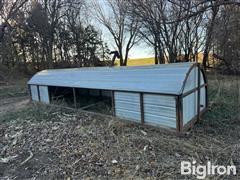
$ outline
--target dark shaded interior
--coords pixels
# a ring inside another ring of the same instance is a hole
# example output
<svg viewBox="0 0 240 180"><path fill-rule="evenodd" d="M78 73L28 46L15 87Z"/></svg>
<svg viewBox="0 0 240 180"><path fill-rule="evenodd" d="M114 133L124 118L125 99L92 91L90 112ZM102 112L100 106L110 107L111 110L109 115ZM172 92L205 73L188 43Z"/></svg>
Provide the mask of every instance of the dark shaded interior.
<svg viewBox="0 0 240 180"><path fill-rule="evenodd" d="M49 93L50 103L59 105L66 106L73 108L81 109L106 114L112 114L112 102L111 91L94 89L77 88L63 87L50 86L48 87ZM76 103L75 105L74 98L74 90L75 92L76 99Z"/></svg>

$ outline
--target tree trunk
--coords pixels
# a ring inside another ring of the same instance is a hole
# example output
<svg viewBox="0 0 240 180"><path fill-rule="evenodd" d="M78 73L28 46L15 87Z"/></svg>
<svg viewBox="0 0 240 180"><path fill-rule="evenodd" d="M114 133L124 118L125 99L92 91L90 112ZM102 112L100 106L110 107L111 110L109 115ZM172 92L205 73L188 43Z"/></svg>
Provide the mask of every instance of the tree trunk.
<svg viewBox="0 0 240 180"><path fill-rule="evenodd" d="M120 47L118 47L119 57L120 62L120 66L124 66L124 61L122 52L122 48Z"/></svg>
<svg viewBox="0 0 240 180"><path fill-rule="evenodd" d="M202 64L203 64L203 68L206 69L207 65L208 58L211 45L212 37L213 30L214 26L215 19L217 15L219 8L217 6L213 6L212 13L212 18L211 16L210 24L207 30L206 40L205 43L205 47L203 55L203 59Z"/></svg>
<svg viewBox="0 0 240 180"><path fill-rule="evenodd" d="M154 47L155 59L155 64L158 64L158 55L157 46L156 43Z"/></svg>
<svg viewBox="0 0 240 180"><path fill-rule="evenodd" d="M51 34L50 41L49 40L48 54L48 67L49 69L53 69L53 34Z"/></svg>

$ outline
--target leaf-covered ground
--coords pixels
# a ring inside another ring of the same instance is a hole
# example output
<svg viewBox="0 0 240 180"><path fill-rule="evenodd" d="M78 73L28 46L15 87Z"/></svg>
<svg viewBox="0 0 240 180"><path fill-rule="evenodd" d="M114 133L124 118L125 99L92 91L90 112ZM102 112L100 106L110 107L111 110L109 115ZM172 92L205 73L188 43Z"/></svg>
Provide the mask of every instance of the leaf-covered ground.
<svg viewBox="0 0 240 180"><path fill-rule="evenodd" d="M25 179L29 178L46 179L54 178L59 179L77 179L82 178L97 179L144 179L148 178L153 179L174 179L187 178L192 179L196 176L190 177L180 176L180 161L191 161L195 160L199 163L204 164L208 161L222 165L236 165L238 170L238 175L229 177L228 176L216 177L224 179L239 179L240 173L240 116L239 112L240 106L240 97L239 90L240 84L239 79L233 77L229 78L216 78L212 77L209 81L209 86L210 104L208 112L202 117L202 121L197 124L185 137L178 137L174 134L163 129L138 125L123 121L114 119L109 116L102 116L84 112L74 111L48 106L41 105L30 103L18 110L12 110L6 113L0 115L0 177L4 179Z"/></svg>

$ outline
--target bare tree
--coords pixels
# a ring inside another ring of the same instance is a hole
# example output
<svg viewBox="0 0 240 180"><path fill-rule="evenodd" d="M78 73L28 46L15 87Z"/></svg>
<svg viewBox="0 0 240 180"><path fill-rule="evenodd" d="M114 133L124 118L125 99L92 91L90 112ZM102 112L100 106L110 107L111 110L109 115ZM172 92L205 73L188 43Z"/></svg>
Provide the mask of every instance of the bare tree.
<svg viewBox="0 0 240 180"><path fill-rule="evenodd" d="M11 1L5 0L0 0L0 18L2 21L0 25L0 42L1 42L5 32L6 27L11 27L11 23L10 25L9 20L13 19L15 17L19 11L19 9L29 0L15 0Z"/></svg>
<svg viewBox="0 0 240 180"><path fill-rule="evenodd" d="M76 48L77 55L75 56L78 57L74 60L77 61L78 59L77 65L78 63L80 67L84 66L84 60L82 56L81 49L82 43L81 41L84 29L82 28L81 11L84 7L84 2L76 0L75 1L71 1L68 6L66 17L66 19L68 23L69 29L72 34L73 42L75 44Z"/></svg>
<svg viewBox="0 0 240 180"><path fill-rule="evenodd" d="M214 50L213 52L213 56L217 62L215 67L220 70L224 73L229 74L240 75L240 53L239 49L240 45L240 24L239 20L240 16L240 6L228 5L226 5L219 10L219 15L216 17L212 35L212 42Z"/></svg>
<svg viewBox="0 0 240 180"><path fill-rule="evenodd" d="M86 19L81 7L84 1L74 0L41 0L28 2L19 8L17 12L7 18L10 10L10 9L6 7L18 6L11 4L16 1L8 0L4 5L1 0L1 11L5 13L0 15L5 18L0 18L1 23L7 26L7 32L4 27L4 33L1 33L2 40L0 43L0 61L1 65L28 73L33 73L42 69L60 67L93 66L103 66L110 62L105 62L108 60L106 55L108 51L107 47L101 39L101 35L95 27L85 20ZM18 3L24 0L20 0L15 2ZM4 19L9 19L6 23Z"/></svg>
<svg viewBox="0 0 240 180"><path fill-rule="evenodd" d="M178 20L182 21L182 20L196 16L197 16L200 14L202 14L210 10L214 7L219 7L227 5L235 5L240 6L240 4L239 0L209 0L211 1L205 0L198 0L192 5L190 9L188 7L187 9L183 7L185 6L183 5L189 1L185 0L165 0L169 2L171 2L170 3L180 7L184 8L184 12L185 11L189 11L189 13L185 14L182 15ZM177 20L173 20L175 19L168 21L167 23L171 24Z"/></svg>
<svg viewBox="0 0 240 180"><path fill-rule="evenodd" d="M176 62L177 58L178 48L178 41L180 34L182 25L180 20L178 20L181 16L183 12L183 8L176 5L168 2L165 0L152 0L146 1L136 0L132 0L131 3L132 7L135 7L133 13L135 14L134 16L138 17L143 25L144 32L143 32L145 39L153 45L155 54L155 63L159 62L160 63L165 63L166 61L171 63ZM167 22L172 21L172 24Z"/></svg>
<svg viewBox="0 0 240 180"><path fill-rule="evenodd" d="M207 27L206 28L206 37L204 49L203 55L203 59L202 63L205 70L207 65L209 54L209 52L211 48L212 43L212 39L213 31L215 23L215 20L219 11L219 5L218 7L214 1L211 1L212 6L210 14L210 16Z"/></svg>
<svg viewBox="0 0 240 180"><path fill-rule="evenodd" d="M55 37L56 29L58 25L60 19L64 14L62 11L67 2L63 0L43 0L44 8L48 15L49 23L49 28L47 36L48 36L48 41L44 43L46 43L47 50L46 48L47 53L47 57L48 65L49 68L53 68L53 49Z"/></svg>
<svg viewBox="0 0 240 180"><path fill-rule="evenodd" d="M200 14L187 19L181 20L180 30L178 42L178 55L179 61L183 61L187 62L190 61L194 61L198 62L198 55L201 47L202 47L204 39L204 35L203 22L203 14ZM195 5L197 1L189 1L184 4L183 3L183 8L182 15L188 16L191 12L190 10L194 8L191 7Z"/></svg>
<svg viewBox="0 0 240 180"><path fill-rule="evenodd" d="M129 11L131 11L132 10L128 3L128 1L120 0L107 0L106 6L104 9L100 3L96 1L94 3L94 8L96 12L96 16L100 23L102 23L108 30L112 36L119 52L120 61L120 65L122 66L126 66L129 54L129 52L132 48L139 40L138 36L139 34L139 29L140 25L138 19L135 17L129 16Z"/></svg>

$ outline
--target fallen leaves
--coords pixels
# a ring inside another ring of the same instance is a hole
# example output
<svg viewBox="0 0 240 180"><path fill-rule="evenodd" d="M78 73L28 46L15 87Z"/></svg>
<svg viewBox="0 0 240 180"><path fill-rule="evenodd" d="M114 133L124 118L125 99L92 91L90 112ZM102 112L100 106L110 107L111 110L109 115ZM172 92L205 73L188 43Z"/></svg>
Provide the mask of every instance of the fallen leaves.
<svg viewBox="0 0 240 180"><path fill-rule="evenodd" d="M15 156L9 156L4 158L0 158L0 163L7 163L13 160L19 156L17 155L13 155Z"/></svg>
<svg viewBox="0 0 240 180"><path fill-rule="evenodd" d="M144 179L148 177L158 177L171 179L178 176L180 160L190 160L194 159L199 162L203 162L206 160L213 160L222 161L228 158L231 148L223 152L221 149L227 147L227 143L216 137L212 138L212 144L208 146L209 137L203 133L196 134L192 133L186 138L179 138L174 135L157 128L150 128L141 126L107 117L99 116L92 114L64 111L56 109L51 113L40 109L38 111L40 117L30 116L26 119L17 118L19 119L0 126L0 137L2 141L0 143L0 166L3 170L3 177L15 177L22 179L36 177L38 178L45 177L49 178L54 177L61 179L103 179L107 178L120 179ZM221 159L216 158L221 157Z"/></svg>
<svg viewBox="0 0 240 180"><path fill-rule="evenodd" d="M112 164L117 164L118 162L118 161L114 159L110 162L112 162Z"/></svg>

